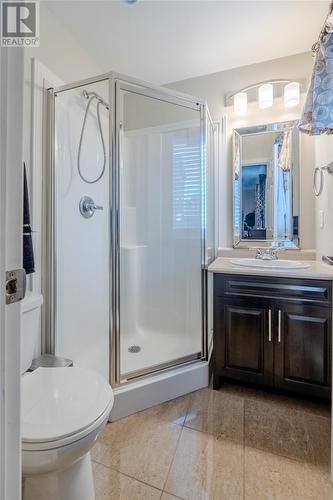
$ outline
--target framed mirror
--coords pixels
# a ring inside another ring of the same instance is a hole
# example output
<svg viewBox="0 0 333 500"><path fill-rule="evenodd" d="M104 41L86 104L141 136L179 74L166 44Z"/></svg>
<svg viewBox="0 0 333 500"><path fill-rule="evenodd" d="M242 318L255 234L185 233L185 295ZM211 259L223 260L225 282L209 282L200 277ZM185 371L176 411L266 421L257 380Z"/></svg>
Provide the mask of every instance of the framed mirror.
<svg viewBox="0 0 333 500"><path fill-rule="evenodd" d="M233 229L234 247L277 246L289 248L299 248L299 213L300 209L299 141L298 121L289 121L235 129L233 131Z"/></svg>

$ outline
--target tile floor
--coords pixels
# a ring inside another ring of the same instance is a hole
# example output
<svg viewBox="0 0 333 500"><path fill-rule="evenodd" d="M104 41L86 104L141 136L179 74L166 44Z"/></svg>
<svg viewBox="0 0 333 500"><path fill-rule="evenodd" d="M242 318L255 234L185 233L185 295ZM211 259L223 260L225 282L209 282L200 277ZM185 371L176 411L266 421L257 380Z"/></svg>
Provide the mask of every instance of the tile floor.
<svg viewBox="0 0 333 500"><path fill-rule="evenodd" d="M333 488L329 479L330 447L330 406L227 384L221 387L220 391L213 391L210 387L107 425L106 429L92 451L96 490L96 500L174 500L178 499L195 500L333 500Z"/></svg>

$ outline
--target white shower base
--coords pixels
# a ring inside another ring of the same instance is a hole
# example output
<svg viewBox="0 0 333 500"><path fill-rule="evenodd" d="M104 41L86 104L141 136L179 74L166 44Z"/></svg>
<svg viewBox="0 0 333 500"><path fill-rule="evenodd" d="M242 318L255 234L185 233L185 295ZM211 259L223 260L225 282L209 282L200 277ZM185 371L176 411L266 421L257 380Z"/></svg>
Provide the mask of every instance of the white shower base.
<svg viewBox="0 0 333 500"><path fill-rule="evenodd" d="M202 349L200 332L194 337L193 335L169 332L138 330L132 335L123 334L120 347L121 354L120 365L121 374L128 374L158 365L174 361L181 358L199 353ZM129 352L128 349L133 346L141 347L139 352Z"/></svg>
<svg viewBox="0 0 333 500"><path fill-rule="evenodd" d="M199 361L181 366L152 375L145 377L140 380L125 383L119 387L114 388L114 405L109 420L114 421L135 413L200 389L208 386L209 382L209 361Z"/></svg>

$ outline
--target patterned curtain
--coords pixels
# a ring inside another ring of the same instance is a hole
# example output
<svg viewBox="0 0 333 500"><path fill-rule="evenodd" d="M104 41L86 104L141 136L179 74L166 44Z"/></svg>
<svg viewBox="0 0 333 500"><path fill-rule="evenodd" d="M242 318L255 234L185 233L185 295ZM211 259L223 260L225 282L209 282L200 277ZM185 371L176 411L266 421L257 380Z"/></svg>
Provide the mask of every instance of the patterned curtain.
<svg viewBox="0 0 333 500"><path fill-rule="evenodd" d="M283 132L283 136L279 157L279 165L281 169L285 172L287 172L291 170L292 166L292 131L293 130L289 129Z"/></svg>
<svg viewBox="0 0 333 500"><path fill-rule="evenodd" d="M331 13L327 19L319 40L314 46L313 50L316 52L316 57L311 82L299 127L299 130L310 135L329 134L333 134L333 32L333 17Z"/></svg>

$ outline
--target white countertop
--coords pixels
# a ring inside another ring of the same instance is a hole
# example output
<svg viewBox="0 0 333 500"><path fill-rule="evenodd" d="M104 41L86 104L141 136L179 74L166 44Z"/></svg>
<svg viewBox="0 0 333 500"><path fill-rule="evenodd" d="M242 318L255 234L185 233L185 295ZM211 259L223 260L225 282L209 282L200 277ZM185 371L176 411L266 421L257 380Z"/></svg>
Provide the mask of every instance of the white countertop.
<svg viewBox="0 0 333 500"><path fill-rule="evenodd" d="M302 260L302 263L308 264L309 268L297 269L293 269L259 268L238 266L232 263L233 258L219 257L208 267L208 272L219 273L237 274L244 275L269 276L279 277L296 278L312 279L333 280L333 267L323 262L311 260Z"/></svg>

